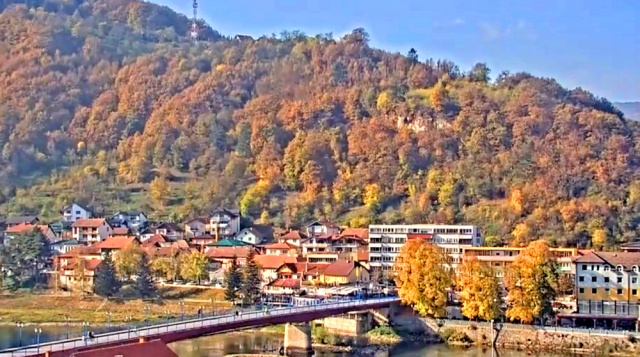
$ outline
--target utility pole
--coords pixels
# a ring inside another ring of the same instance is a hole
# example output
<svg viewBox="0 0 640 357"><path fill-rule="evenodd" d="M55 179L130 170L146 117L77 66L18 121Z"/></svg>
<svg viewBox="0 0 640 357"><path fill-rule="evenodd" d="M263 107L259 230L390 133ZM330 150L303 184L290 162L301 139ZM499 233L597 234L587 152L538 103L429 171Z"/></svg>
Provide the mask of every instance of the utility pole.
<svg viewBox="0 0 640 357"><path fill-rule="evenodd" d="M193 40L197 41L198 34L197 13L198 8L198 4L197 0L193 0L193 14L191 32L191 36Z"/></svg>

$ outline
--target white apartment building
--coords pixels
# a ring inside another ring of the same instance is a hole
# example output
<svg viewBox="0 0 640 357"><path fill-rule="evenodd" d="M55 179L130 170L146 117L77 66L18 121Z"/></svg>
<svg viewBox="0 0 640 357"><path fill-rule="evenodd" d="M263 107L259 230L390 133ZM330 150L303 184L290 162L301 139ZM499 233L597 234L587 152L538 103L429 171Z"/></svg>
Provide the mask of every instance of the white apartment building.
<svg viewBox="0 0 640 357"><path fill-rule="evenodd" d="M464 248L469 247L481 246L483 241L479 227L467 225L412 224L414 225L369 225L369 257L370 265L373 270L387 270L392 269L393 265L403 246L408 240L419 239L434 243L440 247L451 257L452 265L454 269L462 262Z"/></svg>

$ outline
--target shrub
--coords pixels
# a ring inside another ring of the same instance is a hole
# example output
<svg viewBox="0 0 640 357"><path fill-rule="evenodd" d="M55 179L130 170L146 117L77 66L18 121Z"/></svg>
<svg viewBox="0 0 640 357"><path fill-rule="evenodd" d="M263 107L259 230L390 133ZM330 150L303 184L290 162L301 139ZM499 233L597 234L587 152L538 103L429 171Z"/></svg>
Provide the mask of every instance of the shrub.
<svg viewBox="0 0 640 357"><path fill-rule="evenodd" d="M446 328L440 332L440 336L444 341L448 341L451 336L456 332L453 328Z"/></svg>
<svg viewBox="0 0 640 357"><path fill-rule="evenodd" d="M448 343L459 344L469 344L473 342L473 341L465 332L461 331L455 331L451 334L447 340Z"/></svg>

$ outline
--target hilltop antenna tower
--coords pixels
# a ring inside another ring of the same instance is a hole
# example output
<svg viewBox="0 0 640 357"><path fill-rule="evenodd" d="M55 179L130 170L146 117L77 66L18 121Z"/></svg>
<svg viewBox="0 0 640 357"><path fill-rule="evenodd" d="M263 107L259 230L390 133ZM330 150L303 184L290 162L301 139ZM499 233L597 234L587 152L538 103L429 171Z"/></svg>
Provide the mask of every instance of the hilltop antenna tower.
<svg viewBox="0 0 640 357"><path fill-rule="evenodd" d="M197 0L193 0L193 14L191 30L190 34L191 34L192 39L197 40L198 34L197 13L198 8L198 4Z"/></svg>

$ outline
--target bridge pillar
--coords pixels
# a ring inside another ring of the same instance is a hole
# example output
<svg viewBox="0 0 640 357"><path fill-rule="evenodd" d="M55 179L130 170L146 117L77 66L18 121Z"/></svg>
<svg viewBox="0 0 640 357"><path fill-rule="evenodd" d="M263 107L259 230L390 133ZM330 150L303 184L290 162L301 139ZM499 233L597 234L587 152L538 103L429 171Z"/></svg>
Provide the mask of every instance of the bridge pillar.
<svg viewBox="0 0 640 357"><path fill-rule="evenodd" d="M297 324L288 323L285 325L284 348L285 355L296 357L307 357L313 355L311 332L311 325L306 321L305 323Z"/></svg>

